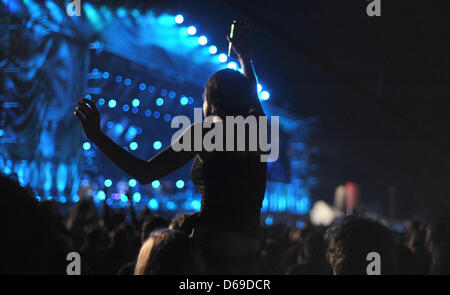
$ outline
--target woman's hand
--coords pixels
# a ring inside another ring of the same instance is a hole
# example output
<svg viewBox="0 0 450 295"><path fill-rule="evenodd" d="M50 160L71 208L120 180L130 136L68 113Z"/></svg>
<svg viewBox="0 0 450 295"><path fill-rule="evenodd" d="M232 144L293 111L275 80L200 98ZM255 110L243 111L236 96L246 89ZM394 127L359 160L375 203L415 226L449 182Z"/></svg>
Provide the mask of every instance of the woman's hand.
<svg viewBox="0 0 450 295"><path fill-rule="evenodd" d="M250 39L250 26L247 24L241 24L242 28L239 29L239 34L231 38L228 35L227 38L228 42L232 42L232 48L239 58L250 58L252 54L253 50L253 46Z"/></svg>
<svg viewBox="0 0 450 295"><path fill-rule="evenodd" d="M81 98L78 102L76 107L74 111L74 114L80 121L87 138L93 141L101 135L100 120L100 115L98 111L94 102L89 100L85 98Z"/></svg>

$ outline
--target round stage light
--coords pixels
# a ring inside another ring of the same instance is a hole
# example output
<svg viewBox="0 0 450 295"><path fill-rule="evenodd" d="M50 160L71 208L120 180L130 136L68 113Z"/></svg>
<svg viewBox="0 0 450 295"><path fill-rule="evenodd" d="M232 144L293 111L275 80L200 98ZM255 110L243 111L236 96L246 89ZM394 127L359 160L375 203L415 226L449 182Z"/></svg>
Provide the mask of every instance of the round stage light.
<svg viewBox="0 0 450 295"><path fill-rule="evenodd" d="M156 141L153 143L153 147L156 151L157 150L161 149L162 145L161 141Z"/></svg>
<svg viewBox="0 0 450 295"><path fill-rule="evenodd" d="M105 187L111 187L112 184L112 180L110 179L105 179L104 183Z"/></svg>
<svg viewBox="0 0 450 295"><path fill-rule="evenodd" d="M133 201L137 203L141 201L141 194L139 192L135 192L133 195Z"/></svg>
<svg viewBox="0 0 450 295"><path fill-rule="evenodd" d="M204 36L200 36L198 40L198 43L203 46L207 44L207 38Z"/></svg>
<svg viewBox="0 0 450 295"><path fill-rule="evenodd" d="M131 79L127 78L124 80L124 85L127 86L131 85Z"/></svg>
<svg viewBox="0 0 450 295"><path fill-rule="evenodd" d="M120 201L124 203L128 201L128 197L124 194L120 194Z"/></svg>
<svg viewBox="0 0 450 295"><path fill-rule="evenodd" d="M184 18L183 16L179 14L179 16L178 14L175 18L175 22L178 24L179 24L183 23L184 19Z"/></svg>
<svg viewBox="0 0 450 295"><path fill-rule="evenodd" d="M159 106L163 105L164 101L162 98L158 98L156 101L156 105Z"/></svg>
<svg viewBox="0 0 450 295"><path fill-rule="evenodd" d="M189 26L187 30L188 34L191 35L195 35L197 31L196 27L194 26Z"/></svg>
<svg viewBox="0 0 450 295"><path fill-rule="evenodd" d="M139 147L138 146L137 142L131 142L129 146L131 150L135 150Z"/></svg>
<svg viewBox="0 0 450 295"><path fill-rule="evenodd" d="M182 105L186 105L188 102L188 98L184 96L180 98L180 104Z"/></svg>
<svg viewBox="0 0 450 295"><path fill-rule="evenodd" d="M172 99L176 97L176 93L174 91L170 91L168 95L170 96L168 97Z"/></svg>
<svg viewBox="0 0 450 295"><path fill-rule="evenodd" d="M135 187L137 185L137 181L134 179L130 179L128 182L129 186L131 187Z"/></svg>
<svg viewBox="0 0 450 295"><path fill-rule="evenodd" d="M109 73L108 72L104 72L102 76L103 76L104 79L108 79L109 77Z"/></svg>
<svg viewBox="0 0 450 295"><path fill-rule="evenodd" d="M98 200L102 201L105 200L106 196L105 192L103 190L99 190L97 193L97 196Z"/></svg>
<svg viewBox="0 0 450 295"><path fill-rule="evenodd" d="M166 89L162 89L160 92L161 96L166 96L168 92Z"/></svg>
<svg viewBox="0 0 450 295"><path fill-rule="evenodd" d="M170 121L171 117L171 115L170 114L166 114L165 116L164 114L164 119L166 122Z"/></svg>
<svg viewBox="0 0 450 295"><path fill-rule="evenodd" d="M91 148L91 144L88 142L84 142L83 145L83 149L85 150L89 150Z"/></svg>
<svg viewBox="0 0 450 295"><path fill-rule="evenodd" d="M234 62L230 62L229 64L228 62L228 67L229 69L233 69L236 70L237 68L237 64Z"/></svg>
<svg viewBox="0 0 450 295"><path fill-rule="evenodd" d="M106 127L109 128L113 128L114 124L113 122L109 121L106 123Z"/></svg>
<svg viewBox="0 0 450 295"><path fill-rule="evenodd" d="M156 199L152 198L153 199L150 199L148 203L148 207L153 210L154 210L158 209L159 205L158 201Z"/></svg>
<svg viewBox="0 0 450 295"><path fill-rule="evenodd" d="M152 182L152 187L156 189L158 189L160 186L160 181L158 180L156 180Z"/></svg>
<svg viewBox="0 0 450 295"><path fill-rule="evenodd" d="M273 224L273 218L269 216L267 218L266 216L265 223L265 224L270 226L271 225Z"/></svg>
<svg viewBox="0 0 450 295"><path fill-rule="evenodd" d="M157 119L160 117L160 113L157 111L156 110L153 114L154 118Z"/></svg>
<svg viewBox="0 0 450 295"><path fill-rule="evenodd" d="M270 93L267 91L262 91L260 94L261 99L264 100L268 100L270 97Z"/></svg>
<svg viewBox="0 0 450 295"><path fill-rule="evenodd" d="M146 88L147 87L145 83L140 83L139 88L141 91L144 91Z"/></svg>
<svg viewBox="0 0 450 295"><path fill-rule="evenodd" d="M148 92L151 93L153 93L155 91L155 87L151 85L148 87Z"/></svg>
<svg viewBox="0 0 450 295"><path fill-rule="evenodd" d="M182 180L177 180L176 182L176 186L178 189L182 189L184 186L184 181Z"/></svg>
<svg viewBox="0 0 450 295"><path fill-rule="evenodd" d="M140 100L136 98L135 97L132 101L133 108L134 107L138 107L140 104Z"/></svg>
<svg viewBox="0 0 450 295"><path fill-rule="evenodd" d="M127 112L129 110L129 106L126 104L124 104L122 108L124 112Z"/></svg>
<svg viewBox="0 0 450 295"><path fill-rule="evenodd" d="M115 108L117 104L116 100L112 99L110 101L109 99L108 106L110 108Z"/></svg>
<svg viewBox="0 0 450 295"><path fill-rule="evenodd" d="M222 63L225 63L226 62L228 58L226 54L222 53L218 56L218 60Z"/></svg>
<svg viewBox="0 0 450 295"><path fill-rule="evenodd" d="M146 109L145 112L145 116L149 117L150 115L151 117L152 111L150 109Z"/></svg>
<svg viewBox="0 0 450 295"><path fill-rule="evenodd" d="M217 52L217 47L213 45L212 44L209 48L209 53L212 54L216 54Z"/></svg>
<svg viewBox="0 0 450 295"><path fill-rule="evenodd" d="M105 103L105 99L104 98L100 98L98 101L99 105L104 105Z"/></svg>
<svg viewBox="0 0 450 295"><path fill-rule="evenodd" d="M118 75L117 75L115 79L116 82L119 83L122 81L122 76Z"/></svg>

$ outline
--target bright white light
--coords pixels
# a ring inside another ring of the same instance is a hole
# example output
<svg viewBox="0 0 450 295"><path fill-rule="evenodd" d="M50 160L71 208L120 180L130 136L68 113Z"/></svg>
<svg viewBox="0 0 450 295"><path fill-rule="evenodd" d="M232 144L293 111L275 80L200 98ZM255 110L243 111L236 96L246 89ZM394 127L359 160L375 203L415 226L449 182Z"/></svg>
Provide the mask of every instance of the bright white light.
<svg viewBox="0 0 450 295"><path fill-rule="evenodd" d="M261 99L264 100L268 100L270 97L270 93L267 91L262 91L260 94Z"/></svg>
<svg viewBox="0 0 450 295"><path fill-rule="evenodd" d="M198 40L199 44L203 46L207 44L207 38L204 36L200 36Z"/></svg>
<svg viewBox="0 0 450 295"><path fill-rule="evenodd" d="M262 91L262 85L258 83L257 86L257 91L260 92Z"/></svg>
<svg viewBox="0 0 450 295"><path fill-rule="evenodd" d="M218 57L218 58L221 63L225 63L227 60L227 55L223 53L221 53Z"/></svg>
<svg viewBox="0 0 450 295"><path fill-rule="evenodd" d="M185 18L181 15L177 15L175 18L175 22L178 24L179 24L183 23L184 19Z"/></svg>
<svg viewBox="0 0 450 295"><path fill-rule="evenodd" d="M196 27L194 26L189 26L187 30L188 34L191 35L195 35L197 31Z"/></svg>
<svg viewBox="0 0 450 295"><path fill-rule="evenodd" d="M228 62L228 67L229 69L233 69L236 70L237 68L237 64L234 62L230 62L229 64Z"/></svg>
<svg viewBox="0 0 450 295"><path fill-rule="evenodd" d="M209 48L209 52L210 54L214 54L217 53L217 47L213 45L212 44Z"/></svg>

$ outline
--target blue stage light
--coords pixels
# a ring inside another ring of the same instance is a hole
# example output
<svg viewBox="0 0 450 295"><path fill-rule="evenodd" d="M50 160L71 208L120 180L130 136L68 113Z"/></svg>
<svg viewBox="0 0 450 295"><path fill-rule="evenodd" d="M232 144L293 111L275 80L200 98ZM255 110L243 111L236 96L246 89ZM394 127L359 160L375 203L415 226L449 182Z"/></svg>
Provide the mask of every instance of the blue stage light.
<svg viewBox="0 0 450 295"><path fill-rule="evenodd" d="M154 118L157 119L160 117L160 113L157 111L156 110L153 114Z"/></svg>
<svg viewBox="0 0 450 295"><path fill-rule="evenodd" d="M270 97L270 93L267 91L262 91L260 94L261 99L264 100L264 101L269 99Z"/></svg>
<svg viewBox="0 0 450 295"><path fill-rule="evenodd" d="M160 181L158 180L156 180L152 182L152 186L154 189L158 189L160 186Z"/></svg>
<svg viewBox="0 0 450 295"><path fill-rule="evenodd" d="M267 216L269 217L266 217L265 222L265 224L269 226L272 225L273 225L273 218L271 216Z"/></svg>
<svg viewBox="0 0 450 295"><path fill-rule="evenodd" d="M161 141L156 141L153 143L153 147L156 151L157 150L161 149L162 145Z"/></svg>
<svg viewBox="0 0 450 295"><path fill-rule="evenodd" d="M104 79L108 79L109 77L109 73L108 72L104 72L102 76L103 76Z"/></svg>
<svg viewBox="0 0 450 295"><path fill-rule="evenodd" d="M171 115L170 114L166 114L164 115L164 119L166 122L170 121L171 117Z"/></svg>
<svg viewBox="0 0 450 295"><path fill-rule="evenodd" d="M130 187L134 187L138 184L137 183L136 179L130 179L128 182L128 183Z"/></svg>
<svg viewBox="0 0 450 295"><path fill-rule="evenodd" d="M124 85L127 86L131 85L131 79L127 78L124 80Z"/></svg>
<svg viewBox="0 0 450 295"><path fill-rule="evenodd" d="M207 44L207 37L205 36L200 36L198 40L198 43L203 46Z"/></svg>
<svg viewBox="0 0 450 295"><path fill-rule="evenodd" d="M186 105L188 102L188 98L184 96L180 98L180 104L182 105Z"/></svg>
<svg viewBox="0 0 450 295"><path fill-rule="evenodd" d="M194 26L189 26L187 30L188 34L191 35L195 35L197 31L196 27Z"/></svg>
<svg viewBox="0 0 450 295"><path fill-rule="evenodd" d="M91 148L91 144L88 142L84 142L83 145L83 149L85 150L89 150Z"/></svg>
<svg viewBox="0 0 450 295"><path fill-rule="evenodd" d="M192 209L196 211L200 211L201 209L201 204L200 200L192 200L190 206L191 204Z"/></svg>
<svg viewBox="0 0 450 295"><path fill-rule="evenodd" d="M87 99L91 100L91 98L92 98L90 94L86 94L85 97Z"/></svg>
<svg viewBox="0 0 450 295"><path fill-rule="evenodd" d="M155 91L155 87L151 85L149 86L148 87L148 91L149 93L153 93Z"/></svg>
<svg viewBox="0 0 450 295"><path fill-rule="evenodd" d="M122 108L124 112L127 112L129 109L130 107L128 106L130 105L124 104Z"/></svg>
<svg viewBox="0 0 450 295"><path fill-rule="evenodd" d="M141 91L144 91L146 88L147 87L145 83L140 83L139 88Z"/></svg>
<svg viewBox="0 0 450 295"><path fill-rule="evenodd" d="M136 16L137 18L140 14L139 10L135 8L136 9L132 9L131 14L132 16L136 18Z"/></svg>
<svg viewBox="0 0 450 295"><path fill-rule="evenodd" d="M183 23L184 19L184 18L183 16L179 14L179 16L178 14L175 18L175 22L178 24L179 24Z"/></svg>
<svg viewBox="0 0 450 295"><path fill-rule="evenodd" d="M150 109L146 109L145 112L145 116L149 117L150 115L151 117L152 111Z"/></svg>
<svg viewBox="0 0 450 295"><path fill-rule="evenodd" d="M121 134L124 130L124 126L123 128L122 124L119 123L115 125L115 131L117 134Z"/></svg>
<svg viewBox="0 0 450 295"><path fill-rule="evenodd" d="M262 86L259 82L257 85L257 91L260 92L262 91Z"/></svg>
<svg viewBox="0 0 450 295"><path fill-rule="evenodd" d="M133 201L137 203L139 203L141 200L141 194L139 192L135 192L133 195Z"/></svg>
<svg viewBox="0 0 450 295"><path fill-rule="evenodd" d="M127 12L125 8L121 7L120 6L117 10L117 16L121 17L121 18L126 16Z"/></svg>
<svg viewBox="0 0 450 295"><path fill-rule="evenodd" d="M228 58L226 54L222 53L218 56L218 60L222 63L225 63L226 62Z"/></svg>
<svg viewBox="0 0 450 295"><path fill-rule="evenodd" d="M103 190L99 190L97 193L97 199L101 201L105 200L106 196L105 192Z"/></svg>
<svg viewBox="0 0 450 295"><path fill-rule="evenodd" d="M162 89L160 92L161 96L166 96L168 92L166 89Z"/></svg>
<svg viewBox="0 0 450 295"><path fill-rule="evenodd" d="M188 104L193 104L194 100L192 97L188 97Z"/></svg>
<svg viewBox="0 0 450 295"><path fill-rule="evenodd" d="M78 202L80 199L78 195L74 195L72 198L73 203L74 202Z"/></svg>
<svg viewBox="0 0 450 295"><path fill-rule="evenodd" d="M236 70L237 68L237 64L234 62L229 62L227 67L230 69L232 69Z"/></svg>
<svg viewBox="0 0 450 295"><path fill-rule="evenodd" d="M133 107L132 110L133 113L136 114L138 113L138 108L137 107Z"/></svg>
<svg viewBox="0 0 450 295"><path fill-rule="evenodd" d="M117 104L116 100L112 99L110 101L109 99L108 106L110 108L115 108Z"/></svg>
<svg viewBox="0 0 450 295"><path fill-rule="evenodd" d="M111 187L112 184L112 180L110 179L105 179L104 183L105 187Z"/></svg>
<svg viewBox="0 0 450 295"><path fill-rule="evenodd" d="M163 105L164 101L162 98L158 98L156 101L156 105L160 106Z"/></svg>
<svg viewBox="0 0 450 295"><path fill-rule="evenodd" d="M120 201L124 203L126 203L128 201L128 197L126 195L122 193L121 195L120 193Z"/></svg>
<svg viewBox="0 0 450 295"><path fill-rule="evenodd" d="M113 128L114 126L113 122L109 121L106 123L106 127L109 128Z"/></svg>
<svg viewBox="0 0 450 295"><path fill-rule="evenodd" d="M217 52L217 47L213 45L212 44L209 48L209 53L212 54L216 54Z"/></svg>
<svg viewBox="0 0 450 295"><path fill-rule="evenodd" d="M176 182L176 186L178 189L182 189L184 186L184 181L182 180L177 180Z"/></svg>
<svg viewBox="0 0 450 295"><path fill-rule="evenodd" d="M157 210L159 206L159 202L155 199L153 198L149 200L148 205L149 209L156 210Z"/></svg>
<svg viewBox="0 0 450 295"><path fill-rule="evenodd" d="M168 95L170 96L168 97L172 99L176 97L176 93L174 91L170 91Z"/></svg>
<svg viewBox="0 0 450 295"><path fill-rule="evenodd" d="M0 129L0 136L3 136L5 133L6 132L2 129Z"/></svg>
<svg viewBox="0 0 450 295"><path fill-rule="evenodd" d="M168 201L166 205L166 207L170 210L175 210L177 206L176 205L174 202L170 201Z"/></svg>
<svg viewBox="0 0 450 295"><path fill-rule="evenodd" d="M115 79L116 82L119 83L122 81L122 76L118 75L117 75Z"/></svg>
<svg viewBox="0 0 450 295"><path fill-rule="evenodd" d="M136 136L138 132L136 128L132 126L130 126L125 136L125 138L128 142L129 141L133 140L135 136Z"/></svg>
<svg viewBox="0 0 450 295"><path fill-rule="evenodd" d="M132 101L133 108L134 107L138 107L140 104L140 100L136 98L135 97Z"/></svg>
<svg viewBox="0 0 450 295"><path fill-rule="evenodd" d="M138 143L136 142L131 142L129 145L130 149L132 150L136 150L138 147Z"/></svg>
<svg viewBox="0 0 450 295"><path fill-rule="evenodd" d="M104 98L100 98L98 101L99 105L104 105L105 103L105 99Z"/></svg>

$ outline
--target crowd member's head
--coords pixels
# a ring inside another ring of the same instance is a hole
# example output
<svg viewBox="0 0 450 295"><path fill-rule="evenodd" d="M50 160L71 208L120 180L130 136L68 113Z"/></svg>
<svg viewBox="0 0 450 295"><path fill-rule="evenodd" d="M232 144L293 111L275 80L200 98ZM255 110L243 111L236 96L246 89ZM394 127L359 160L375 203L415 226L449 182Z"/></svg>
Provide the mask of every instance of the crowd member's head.
<svg viewBox="0 0 450 295"><path fill-rule="evenodd" d="M449 275L450 273L450 243L440 243L434 247L432 252L431 254L432 258L431 269L430 274L440 275L444 274Z"/></svg>
<svg viewBox="0 0 450 295"><path fill-rule="evenodd" d="M413 253L407 246L401 243L397 242L395 243L396 249L397 263L398 269L398 273L401 274L419 274L419 269L417 263L417 262Z"/></svg>
<svg viewBox="0 0 450 295"><path fill-rule="evenodd" d="M433 252L433 248L437 245L441 243L446 243L450 242L450 227L449 223L442 221L437 221L432 223L428 226L425 240L425 244L430 254Z"/></svg>
<svg viewBox="0 0 450 295"><path fill-rule="evenodd" d="M367 274L367 266L371 261L367 261L367 255L372 252L377 252L381 258L381 274L393 274L397 272L397 265L395 251L395 245L392 232L388 228L377 222L367 218L352 215L343 218L334 223L327 231L326 236L329 243L327 254L328 258L333 270L334 274Z"/></svg>
<svg viewBox="0 0 450 295"><path fill-rule="evenodd" d="M0 274L66 274L66 255L72 250L67 248L61 236L55 227L54 218L48 215L47 211L40 207L34 196L30 194L30 190L24 188L15 180L0 175L0 190L2 194L2 209L0 213L0 255Z"/></svg>
<svg viewBox="0 0 450 295"><path fill-rule="evenodd" d="M145 241L140 250L135 269L135 275L153 275L157 274L176 275L188 274L192 273L192 268L189 238L186 234L176 230L166 229L162 229L151 233L150 237Z"/></svg>
<svg viewBox="0 0 450 295"><path fill-rule="evenodd" d="M170 229L175 229L183 232L188 235L190 235L195 225L197 224L198 220L198 214L187 213L183 213L183 214L178 215L173 218L170 223L169 226Z"/></svg>
<svg viewBox="0 0 450 295"><path fill-rule="evenodd" d="M205 99L203 109L205 116L215 115L225 119L226 116L246 115L249 110L249 101L253 90L250 82L247 77L246 77L238 71L229 69L225 69L217 72L211 76L206 85L204 95Z"/></svg>
<svg viewBox="0 0 450 295"><path fill-rule="evenodd" d="M169 224L167 220L160 216L152 216L143 222L141 232L141 241L143 244L154 230L168 227Z"/></svg>

